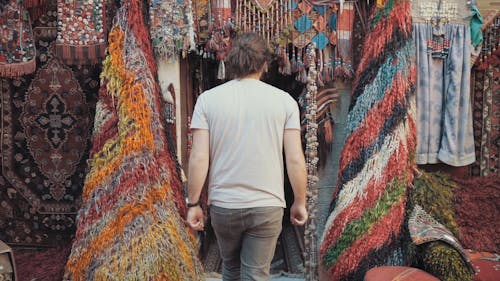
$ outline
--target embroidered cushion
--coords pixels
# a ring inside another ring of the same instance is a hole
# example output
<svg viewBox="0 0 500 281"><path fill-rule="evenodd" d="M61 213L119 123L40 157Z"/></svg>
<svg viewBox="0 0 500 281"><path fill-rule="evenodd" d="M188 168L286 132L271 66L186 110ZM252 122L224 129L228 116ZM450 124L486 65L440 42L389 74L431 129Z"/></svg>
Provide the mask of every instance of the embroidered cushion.
<svg viewBox="0 0 500 281"><path fill-rule="evenodd" d="M424 271L416 268L400 266L380 266L382 267L371 268L366 274L363 281L439 281L439 279Z"/></svg>

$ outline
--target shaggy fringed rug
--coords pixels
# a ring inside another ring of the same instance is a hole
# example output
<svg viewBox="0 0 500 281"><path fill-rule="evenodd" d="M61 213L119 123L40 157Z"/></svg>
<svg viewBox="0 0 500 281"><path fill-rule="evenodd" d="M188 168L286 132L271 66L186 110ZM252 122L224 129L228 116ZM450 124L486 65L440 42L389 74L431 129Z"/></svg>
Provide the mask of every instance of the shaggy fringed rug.
<svg viewBox="0 0 500 281"><path fill-rule="evenodd" d="M457 188L454 193L454 198L455 218L459 228L462 245L466 248L481 251L500 253L500 217L500 177L496 176L482 177L468 179L454 179L458 184L460 188Z"/></svg>

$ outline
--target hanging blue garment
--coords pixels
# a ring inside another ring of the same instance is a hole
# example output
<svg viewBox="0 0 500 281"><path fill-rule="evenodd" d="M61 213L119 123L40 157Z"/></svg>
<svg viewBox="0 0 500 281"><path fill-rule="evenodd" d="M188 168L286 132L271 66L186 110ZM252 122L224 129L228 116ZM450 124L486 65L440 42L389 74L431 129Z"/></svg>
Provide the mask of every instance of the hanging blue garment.
<svg viewBox="0 0 500 281"><path fill-rule="evenodd" d="M470 95L471 56L470 7L462 0L412 0L413 34L416 48L417 82L417 164L432 164L442 162L454 166L464 166L475 162L475 156Z"/></svg>

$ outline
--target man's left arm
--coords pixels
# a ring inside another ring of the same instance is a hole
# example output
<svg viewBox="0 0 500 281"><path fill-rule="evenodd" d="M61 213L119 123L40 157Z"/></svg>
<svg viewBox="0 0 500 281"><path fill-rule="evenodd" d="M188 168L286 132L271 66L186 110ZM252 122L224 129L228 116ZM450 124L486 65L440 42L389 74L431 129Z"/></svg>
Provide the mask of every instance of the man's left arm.
<svg viewBox="0 0 500 281"><path fill-rule="evenodd" d="M188 167L188 202L192 204L195 203L199 203L201 192L206 179L209 167L209 131L205 129L193 129L193 138ZM203 230L204 226L204 217L203 212L199 204L191 207L188 206L187 217L187 222L193 230Z"/></svg>

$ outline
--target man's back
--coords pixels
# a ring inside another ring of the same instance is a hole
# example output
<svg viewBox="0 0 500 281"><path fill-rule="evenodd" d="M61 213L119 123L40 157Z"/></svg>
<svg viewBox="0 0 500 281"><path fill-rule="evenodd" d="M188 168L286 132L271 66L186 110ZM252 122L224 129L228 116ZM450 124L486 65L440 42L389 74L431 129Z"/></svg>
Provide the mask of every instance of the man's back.
<svg viewBox="0 0 500 281"><path fill-rule="evenodd" d="M298 107L295 101L285 92L258 80L250 78L230 81L206 92L200 96L193 117L192 128L208 129L210 134L210 160L209 199L213 205L228 208L246 208L264 206L276 206L285 207L283 191L283 133L286 128L299 129Z"/></svg>

